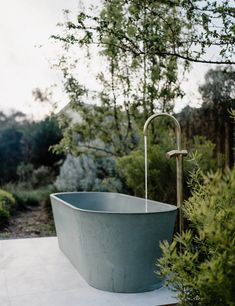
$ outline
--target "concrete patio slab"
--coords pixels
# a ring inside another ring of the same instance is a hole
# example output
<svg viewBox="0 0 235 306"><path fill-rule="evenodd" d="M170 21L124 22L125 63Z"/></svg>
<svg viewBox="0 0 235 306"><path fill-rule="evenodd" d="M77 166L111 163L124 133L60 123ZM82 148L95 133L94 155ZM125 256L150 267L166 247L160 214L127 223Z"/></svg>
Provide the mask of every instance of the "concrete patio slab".
<svg viewBox="0 0 235 306"><path fill-rule="evenodd" d="M126 294L106 292L96 289L88 285L60 250L58 246L57 236L48 238L35 238L8 240L0 240L0 305L3 306L111 306L153 306L175 304L177 301L170 289L164 288L149 292L134 294Z"/></svg>

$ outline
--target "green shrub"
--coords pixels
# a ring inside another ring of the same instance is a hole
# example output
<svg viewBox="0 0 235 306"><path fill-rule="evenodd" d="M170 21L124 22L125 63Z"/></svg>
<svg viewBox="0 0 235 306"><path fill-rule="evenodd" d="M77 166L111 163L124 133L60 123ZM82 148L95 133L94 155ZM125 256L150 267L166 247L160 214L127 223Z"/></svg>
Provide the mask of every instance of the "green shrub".
<svg viewBox="0 0 235 306"><path fill-rule="evenodd" d="M0 208L0 227L1 227L7 223L10 217L10 216L9 212L5 210Z"/></svg>
<svg viewBox="0 0 235 306"><path fill-rule="evenodd" d="M53 183L55 179L53 170L51 168L44 166L40 166L40 167L34 170L32 174L30 182L32 186L32 187L36 188L45 187Z"/></svg>
<svg viewBox="0 0 235 306"><path fill-rule="evenodd" d="M19 190L14 194L18 205L23 206L33 206L38 205L44 201L45 201L45 199L49 197L49 195L52 191L52 187L50 186L46 186L48 187L42 187L37 189L31 190Z"/></svg>
<svg viewBox="0 0 235 306"><path fill-rule="evenodd" d="M40 193L38 193L38 190L17 190L14 194L15 197L18 205L20 207L24 207L29 205L30 206L35 206L39 204L40 202L41 196L40 198Z"/></svg>
<svg viewBox="0 0 235 306"><path fill-rule="evenodd" d="M159 140L159 144L153 144L149 140L148 151L148 199L158 200L163 202L174 203L176 202L176 174L175 157L167 161L165 153L175 148L174 140L175 138L174 134L166 133L160 129L164 139ZM117 159L117 167L118 173L132 193L137 196L144 197L145 192L144 165L144 146L141 142L138 149L133 151L128 155ZM195 168L200 167L205 173L214 170L216 166L216 161L213 156L213 153L215 146L211 141L201 136L195 136L190 144L186 145L190 155L184 159L184 177L186 182L189 172L193 172ZM184 186L185 197L188 197L190 191L188 187Z"/></svg>
<svg viewBox="0 0 235 306"><path fill-rule="evenodd" d="M12 184L8 184L4 187L12 193L16 201L17 205L19 209L22 209L28 206L37 206L48 198L50 193L54 192L54 187L51 185L46 186L35 189L29 188L27 190L24 184L16 184L18 185Z"/></svg>
<svg viewBox="0 0 235 306"><path fill-rule="evenodd" d="M55 173L53 169L49 167L43 166L43 165L37 168L33 167L35 166L29 163L25 164L26 163L21 163L17 168L17 174L19 178L18 186L24 187L26 189L32 189L43 187L49 185L53 183L55 179Z"/></svg>
<svg viewBox="0 0 235 306"><path fill-rule="evenodd" d="M22 182L27 182L31 180L32 175L34 171L34 166L32 164L28 163L29 164L21 163L17 166L17 168L16 172L19 178L19 181Z"/></svg>
<svg viewBox="0 0 235 306"><path fill-rule="evenodd" d="M235 168L224 175L219 170L215 174L199 175L198 171L194 177L194 186L192 196L183 206L183 210L186 217L190 223L190 228L181 235L175 236L171 245L165 242L161 245L163 252L163 256L158 263L162 276L167 278L167 283L172 285L175 290L179 292L180 305L188 306L198 305L209 306L213 305L220 306L228 305L231 306L235 304L235 216ZM181 253L179 250L181 245Z"/></svg>
<svg viewBox="0 0 235 306"><path fill-rule="evenodd" d="M175 159L167 160L165 153L171 149L170 146L166 147L159 145L151 145L148 149L148 198L151 199L171 203L175 202L176 195L175 184L176 178L175 163ZM131 190L135 196L144 197L145 193L144 162L144 150L141 146L140 149L133 151L128 155L120 158L117 161L117 169L119 174L122 178L126 184Z"/></svg>
<svg viewBox="0 0 235 306"><path fill-rule="evenodd" d="M205 173L212 171L216 171L217 167L217 161L214 156L215 144L203 136L194 136L191 142L188 143L189 157L192 160L194 160L194 164L192 164L193 168L198 168L198 167ZM221 169L224 165L223 158L223 156L221 153L219 159L220 159Z"/></svg>
<svg viewBox="0 0 235 306"><path fill-rule="evenodd" d="M0 189L0 226L4 225L8 220L13 209L15 205L15 200L13 196L13 195L6 191Z"/></svg>
<svg viewBox="0 0 235 306"><path fill-rule="evenodd" d="M5 210L9 212L11 212L14 207L15 203L15 200L12 194L4 190L0 189L0 207Z"/></svg>

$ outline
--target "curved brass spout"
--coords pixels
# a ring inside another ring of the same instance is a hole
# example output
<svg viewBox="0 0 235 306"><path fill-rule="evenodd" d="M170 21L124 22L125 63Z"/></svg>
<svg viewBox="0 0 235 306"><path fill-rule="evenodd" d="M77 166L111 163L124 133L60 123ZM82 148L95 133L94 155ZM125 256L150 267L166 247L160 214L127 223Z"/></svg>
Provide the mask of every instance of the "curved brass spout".
<svg viewBox="0 0 235 306"><path fill-rule="evenodd" d="M177 180L176 184L177 190L177 206L179 209L179 231L181 232L182 228L182 224L181 207L183 200L183 182L182 178L183 174L182 165L182 156L186 156L187 154L187 150L182 150L181 147L181 128L179 123L177 119L173 116L169 114L165 113L158 113L160 114L155 114L149 117L145 123L144 126L143 133L144 131L144 136L147 136L147 132L148 126L153 119L157 117L167 117L173 120L175 126L176 140L177 148L178 149L167 152L166 155L167 158L170 158L174 156L176 157L176 168Z"/></svg>

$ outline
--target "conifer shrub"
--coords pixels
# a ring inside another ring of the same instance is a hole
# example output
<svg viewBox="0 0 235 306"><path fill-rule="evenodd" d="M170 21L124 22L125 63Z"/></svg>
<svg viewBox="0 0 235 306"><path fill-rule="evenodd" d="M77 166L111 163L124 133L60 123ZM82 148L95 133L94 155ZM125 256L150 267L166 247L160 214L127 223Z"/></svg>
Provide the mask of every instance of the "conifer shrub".
<svg viewBox="0 0 235 306"><path fill-rule="evenodd" d="M167 284L172 286L178 293L180 304L184 306L197 305L209 306L214 305L219 306L226 305L230 306L235 305L235 201L235 168L223 175L220 170L213 174L203 175L199 170L194 174L193 179L194 185L192 195L185 203L183 207L183 211L190 224L188 229L181 234L175 236L172 243L163 242L161 246L163 253L163 257L158 261L157 265L160 270L160 274L167 279Z"/></svg>

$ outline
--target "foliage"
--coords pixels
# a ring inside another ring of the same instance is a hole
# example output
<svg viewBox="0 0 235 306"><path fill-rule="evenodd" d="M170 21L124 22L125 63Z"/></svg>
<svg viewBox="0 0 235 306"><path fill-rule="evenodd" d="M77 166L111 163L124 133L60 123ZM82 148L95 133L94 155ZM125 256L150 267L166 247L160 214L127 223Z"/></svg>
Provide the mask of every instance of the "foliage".
<svg viewBox="0 0 235 306"><path fill-rule="evenodd" d="M125 156L138 147L138 139L135 132L137 126L142 126L147 117L157 111L171 112L174 105L174 99L183 95L178 78L178 63L183 64L183 70L188 68L190 62L218 63L233 64L234 36L233 9L228 0L223 2L219 1L181 0L166 1L114 0L107 0L102 2L102 6L97 14L93 5L89 11L81 10L75 19L71 19L67 10L66 21L63 25L63 34L52 36L58 41L64 43L65 54L59 60L58 67L62 70L64 78L64 88L69 98L71 108L79 113L81 120L71 126L65 118L61 121L63 129L63 137L59 145L54 148L59 151L68 151L74 155L92 151L99 152L117 157ZM92 97L87 87L79 83L76 77L76 68L79 68L79 59L71 60L70 49L75 47L87 51L87 58L91 58L96 50L104 60L103 68L97 76L102 85L102 91L98 94L94 92ZM217 54L217 60L204 59L207 52L212 46L216 48ZM90 143L98 138L105 146L95 146ZM92 107L86 104L87 99L93 103Z"/></svg>
<svg viewBox="0 0 235 306"><path fill-rule="evenodd" d="M159 57L152 49L166 45L171 34L170 28L174 23L174 40L178 41L181 30L181 23L175 6L163 5L155 2L123 1L112 0L104 2L99 16L88 15L83 12L79 14L76 21L69 21L64 26L67 32L64 37L54 37L58 40L64 41L66 51L74 44L82 48L88 48L88 56L94 44L99 46L100 56L105 59L104 69L97 77L102 85L102 92L95 96L97 102L90 107L83 101L86 95L90 98L88 89L79 83L74 72L70 68L67 56L61 58L59 65L64 75L64 86L70 101L70 106L74 111L78 111L81 117L80 121L72 125L63 120L63 138L60 145L56 146L56 150L68 150L74 155L90 151L102 152L107 155L122 156L127 154L137 146L138 142L137 126L142 125L145 119L156 110L171 111L173 107L173 99L182 94L177 79L178 67L176 58L166 57ZM91 143L97 138L106 146L98 146ZM138 53L139 48L144 49L143 53ZM132 47L125 48L130 42ZM76 58L75 67L79 65Z"/></svg>
<svg viewBox="0 0 235 306"><path fill-rule="evenodd" d="M28 139L30 139L31 145L31 157L30 162L37 168L41 166L52 167L50 168L56 167L58 162L63 158L63 155L55 154L50 150L51 146L59 142L62 136L61 134L61 130L59 129L58 122L56 118L52 116L45 119L41 121L35 123L32 130L28 130L29 135L28 136L29 138L25 140L26 143Z"/></svg>
<svg viewBox="0 0 235 306"><path fill-rule="evenodd" d="M31 179L31 186L34 188L38 188L43 186L47 186L53 183L54 183L55 177L55 172L49 167L43 166L43 165L38 168L34 170Z"/></svg>
<svg viewBox="0 0 235 306"><path fill-rule="evenodd" d="M90 11L91 17L83 11L79 14L76 23L69 21L67 25L70 30L83 30L82 35L77 38L72 31L67 37L61 38L68 43L78 43L85 44L93 42L94 37L97 38L96 31L105 35L95 42L103 45L115 47L134 53L136 55L153 53L161 57L177 57L191 61L197 62L222 63L232 63L234 45L234 8L228 0L222 2L216 1L184 0L164 1L160 2L132 0L132 1L105 0L103 4L103 9L99 17L93 15L94 5ZM152 35L151 39L155 42L151 49L145 49L143 44L138 44L138 39L143 35L142 20L138 23L136 17L142 17L143 12L145 14L147 29L146 37L150 32ZM208 60L203 57L212 46L217 48L217 61ZM165 18L165 10L171 11L172 18ZM149 16L155 17L158 22L148 20ZM123 32L122 21L123 15L126 17ZM92 20L90 26L87 25L87 20ZM105 39L107 34L112 39ZM120 32L118 36L118 29Z"/></svg>
<svg viewBox="0 0 235 306"><path fill-rule="evenodd" d="M24 186L26 187L24 188L37 188L41 186L46 186L53 183L55 178L55 170L50 167L43 166L43 165L38 168L35 169L33 164L27 164L21 163L17 168L17 174L19 178L19 185Z"/></svg>
<svg viewBox="0 0 235 306"><path fill-rule="evenodd" d="M151 140L149 141L148 150L148 198L169 203L175 203L176 193L176 170L175 159L167 160L166 157L166 153L174 148L174 134L163 129L163 127L159 126L159 135L162 135L161 139L158 139L158 144L152 144ZM144 163L144 150L143 143L141 143L137 150L132 151L129 155L122 157L117 160L117 169L119 174L132 193L137 196L144 197L145 192ZM199 167L206 172L215 170L216 165L216 161L213 156L215 145L204 137L199 136L195 136L190 144L188 142L186 146L189 152L188 157L184 159L184 177L187 178L190 172L192 172ZM184 192L186 198L190 192L188 186L184 186Z"/></svg>
<svg viewBox="0 0 235 306"><path fill-rule="evenodd" d="M0 131L0 169L1 175L0 180L0 184L4 184L11 181L14 182L31 180L34 170L42 165L46 167L50 167L52 173L57 172L58 168L58 162L64 157L61 155L55 155L53 152L49 151L50 146L56 143L60 140L61 136L57 121L54 117L45 119L45 120L38 122L34 122L27 120L24 114L20 113L13 113L8 116L0 112L0 120L1 124Z"/></svg>
<svg viewBox="0 0 235 306"><path fill-rule="evenodd" d="M7 223L10 217L10 216L9 212L5 210L0 208L0 227L1 227Z"/></svg>
<svg viewBox="0 0 235 306"><path fill-rule="evenodd" d="M217 166L221 168L221 152L224 156L224 162L226 167L232 167L234 163L234 154L233 150L234 146L234 118L230 117L231 110L235 108L235 71L231 68L218 68L214 70L210 69L205 76L205 82L198 88L202 96L203 102L200 108L193 108L188 106L181 111L178 115L178 118L181 123L187 141L190 141L194 135L201 135L212 141L215 145L214 156L217 160Z"/></svg>
<svg viewBox="0 0 235 306"><path fill-rule="evenodd" d="M185 26L183 34L179 46L176 47L175 55L190 61L206 63L223 64L233 64L234 44L234 34L235 30L234 25L234 8L229 0L222 1L216 1L204 0L206 1L196 0L193 1L189 0L183 1L170 1L170 3L177 3ZM209 59L205 59L205 56L212 46L216 51L216 60Z"/></svg>
<svg viewBox="0 0 235 306"><path fill-rule="evenodd" d="M217 167L216 160L214 157L214 154L215 144L213 143L205 137L203 136L194 136L193 139L192 143L188 143L189 149L189 161L191 162L191 166L189 167L188 165L187 170L192 171L195 169L199 168L205 173L209 172L216 171ZM222 160L222 155L221 158Z"/></svg>
<svg viewBox="0 0 235 306"><path fill-rule="evenodd" d="M12 194L4 190L0 189L0 226L4 225L8 220L13 209L15 205L15 200Z"/></svg>
<svg viewBox="0 0 235 306"><path fill-rule="evenodd" d="M16 170L18 166L24 157L22 146L23 135L22 128L23 126L27 125L26 119L24 114L20 112L13 112L7 115L0 111L0 161L1 159L0 168L1 175L0 180L0 184L13 180L13 181L17 180Z"/></svg>
<svg viewBox="0 0 235 306"><path fill-rule="evenodd" d="M17 128L13 127L7 127L4 129L1 128L0 133L0 159L1 161L0 166L0 170L1 174L0 183L3 183L12 180L17 180L16 169L23 157L22 150L22 134Z"/></svg>
<svg viewBox="0 0 235 306"><path fill-rule="evenodd" d="M15 200L13 196L13 195L8 192L4 190L0 190L0 198L1 208L6 210L10 212L11 212L15 204Z"/></svg>
<svg viewBox="0 0 235 306"><path fill-rule="evenodd" d="M34 166L30 163L27 164L21 163L17 166L16 174L17 174L19 178L19 182L26 182L30 181L31 178L34 170Z"/></svg>
<svg viewBox="0 0 235 306"><path fill-rule="evenodd" d="M217 69L211 69L206 73L205 78L205 83L199 87L199 92L201 93L203 101L203 105L213 104L213 108L217 109L224 108L227 110L235 106L235 72L232 67L222 68L217 67Z"/></svg>
<svg viewBox="0 0 235 306"><path fill-rule="evenodd" d="M15 199L17 207L20 209L24 209L28 206L36 206L45 201L54 190L54 187L51 185L46 186L42 186L38 188L32 189L33 188L28 188L23 184L12 184L12 183L4 186L5 189L12 193Z"/></svg>
<svg viewBox="0 0 235 306"><path fill-rule="evenodd" d="M162 243L163 256L160 260L158 264L161 270L161 275L167 277L167 283L172 285L178 292L180 300L180 305L200 305L207 306L214 305L218 306L227 305L235 305L235 262L234 258L235 250L235 207L234 203L235 195L235 168L223 175L220 170L213 174L204 175L198 170L194 175L192 197L184 203L183 210L185 215L191 224L190 229L184 232L180 235L175 236L171 245L166 242Z"/></svg>
<svg viewBox="0 0 235 306"><path fill-rule="evenodd" d="M172 159L168 162L165 155L170 149L170 147L164 147L160 144L149 146L148 153L148 199L158 200L163 202L174 203L176 195L175 184L176 177L175 170L175 161L176 160ZM145 192L145 188L144 181L145 183L144 172L144 153L143 146L140 148L132 152L128 155L124 157L118 159L117 168L122 176L127 186L131 189L135 196L144 197Z"/></svg>
<svg viewBox="0 0 235 306"><path fill-rule="evenodd" d="M4 186L4 190L5 189L11 192L15 199L14 210L12 214L8 211L0 209L0 227L2 227L0 235L0 239L10 239L30 237L51 236L55 235L54 221L53 221L51 205L49 195L55 191L55 187L53 185L43 186L37 189L27 188L24 183L20 183L16 184L11 183ZM12 219L15 222L8 224L7 222Z"/></svg>
<svg viewBox="0 0 235 306"><path fill-rule="evenodd" d="M60 170L60 174L57 179L55 184L58 190L67 191L107 191L120 192L122 189L122 184L116 175L115 166L114 160L110 157L95 158L91 156L83 154L78 157L73 157L72 155L68 155L65 161Z"/></svg>

